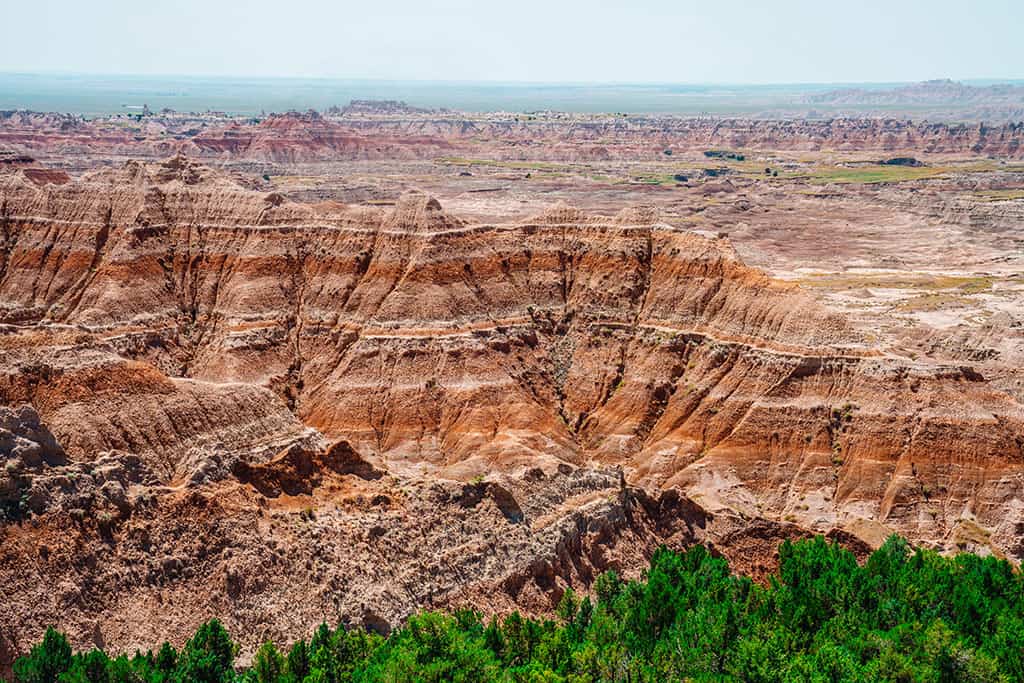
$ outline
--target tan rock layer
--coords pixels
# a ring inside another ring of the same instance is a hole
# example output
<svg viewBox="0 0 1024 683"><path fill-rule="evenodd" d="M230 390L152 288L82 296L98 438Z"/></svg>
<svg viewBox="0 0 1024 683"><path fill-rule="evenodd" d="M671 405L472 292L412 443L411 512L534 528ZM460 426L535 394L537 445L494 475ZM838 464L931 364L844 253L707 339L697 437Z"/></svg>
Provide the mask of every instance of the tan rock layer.
<svg viewBox="0 0 1024 683"><path fill-rule="evenodd" d="M244 117L227 123L215 118L151 119L131 130L121 121L87 120L67 116L16 111L0 113L0 149L64 158L101 155L159 158L178 152L209 159L242 159L281 163L340 160L429 159L449 155L470 155L509 159L541 159L569 161L659 158L665 149L701 151L718 147L803 151L854 151L893 155L901 153L997 156L1018 159L1024 157L1024 123L958 124L874 118L836 118L824 120L772 120L695 118L645 115L511 118L503 115L481 116L452 113L341 117L323 117L314 112L271 115L257 123Z"/></svg>
<svg viewBox="0 0 1024 683"><path fill-rule="evenodd" d="M330 438L344 438L377 465L402 476L428 474L467 479L479 473L594 461L624 466L632 480L651 486L680 486L707 508L796 521L811 528L857 527L866 520L918 539L949 546L964 523L983 527L994 549L1020 556L1022 408L967 367L913 364L876 355L845 323L802 292L742 264L727 243L673 229L640 210L606 220L562 208L521 224L469 225L445 214L435 200L409 195L391 212L327 204L301 205L242 189L178 157L156 168L134 164L75 183L40 187L16 172L0 180L4 250L0 294L5 318L21 326L6 344L24 339L24 325L73 324L106 353L138 362L80 367L73 349L59 380L25 380L33 374L17 369L7 381L4 401L32 401L75 459L115 448L152 452L166 476L187 476L198 460L193 442L232 449L223 439L238 432L242 448L256 453L301 435L284 406ZM23 364L39 360L30 348L18 350ZM210 424L198 416L225 416Z"/></svg>

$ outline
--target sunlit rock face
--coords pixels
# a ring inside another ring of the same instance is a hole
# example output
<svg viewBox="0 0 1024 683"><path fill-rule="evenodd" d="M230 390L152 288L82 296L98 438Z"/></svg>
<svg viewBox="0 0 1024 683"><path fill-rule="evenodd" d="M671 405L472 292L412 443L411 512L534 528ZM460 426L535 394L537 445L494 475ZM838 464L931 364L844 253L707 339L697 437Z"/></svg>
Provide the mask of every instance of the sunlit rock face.
<svg viewBox="0 0 1024 683"><path fill-rule="evenodd" d="M410 193L388 208L291 202L279 194L249 191L219 173L178 156L159 164L130 163L73 180L17 167L0 176L0 402L34 411L12 421L1 493L10 519L31 516L35 523L4 525L0 591L27 590L18 614L0 616L15 650L58 612L79 640L97 628L117 646L142 646L170 634L187 635L206 614L225 617L248 646L269 635L295 636L322 618L395 622L416 607L475 603L489 609L547 609L566 585L586 585L603 568L636 569L657 544L709 543L755 573L766 565L751 557L784 536L820 531L869 547L893 532L942 548L972 547L1021 558L1023 407L969 367L889 357L805 292L743 264L728 241L671 227L645 208L599 218L562 206L526 220L482 225L450 216L429 196ZM32 445L48 457L25 458Z"/></svg>

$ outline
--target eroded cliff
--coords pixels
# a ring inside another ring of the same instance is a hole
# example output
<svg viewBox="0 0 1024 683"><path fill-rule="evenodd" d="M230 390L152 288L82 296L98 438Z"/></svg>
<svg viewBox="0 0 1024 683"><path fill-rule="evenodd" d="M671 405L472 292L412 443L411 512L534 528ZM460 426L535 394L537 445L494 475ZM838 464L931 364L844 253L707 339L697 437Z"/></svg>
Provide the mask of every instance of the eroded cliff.
<svg viewBox="0 0 1024 683"><path fill-rule="evenodd" d="M191 630L206 613L224 616L248 645L341 616L383 628L419 606L473 603L492 609L546 609L567 584L587 585L595 572L611 566L630 571L659 543L707 542L756 573L768 565L749 551L784 535L826 531L860 545L874 545L892 531L941 548L971 547L1021 557L1024 408L970 367L889 357L805 292L743 264L727 241L674 228L644 208L598 217L561 206L519 223L475 224L448 215L433 198L410 193L393 208L298 203L245 189L219 173L177 156L159 165L134 163L61 184L18 168L0 176L0 403L30 404L68 462L28 462L11 446L2 492L12 523L5 524L0 592L19 597L19 609L4 616L0 653L16 651L57 613L72 613L78 640L101 637L121 647Z"/></svg>

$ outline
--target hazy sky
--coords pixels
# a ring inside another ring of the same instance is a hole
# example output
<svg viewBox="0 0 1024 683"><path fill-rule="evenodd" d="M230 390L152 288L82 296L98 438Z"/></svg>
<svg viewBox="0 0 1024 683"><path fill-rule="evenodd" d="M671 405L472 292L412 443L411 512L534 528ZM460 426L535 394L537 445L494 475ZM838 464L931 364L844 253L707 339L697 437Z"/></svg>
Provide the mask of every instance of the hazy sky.
<svg viewBox="0 0 1024 683"><path fill-rule="evenodd" d="M635 0L631 2L560 0L363 0L359 2L321 0L3 0L0 71L63 71L97 73L296 76L384 79L779 83L802 82L912 81L933 78L1024 78L1024 0L763 0Z"/></svg>

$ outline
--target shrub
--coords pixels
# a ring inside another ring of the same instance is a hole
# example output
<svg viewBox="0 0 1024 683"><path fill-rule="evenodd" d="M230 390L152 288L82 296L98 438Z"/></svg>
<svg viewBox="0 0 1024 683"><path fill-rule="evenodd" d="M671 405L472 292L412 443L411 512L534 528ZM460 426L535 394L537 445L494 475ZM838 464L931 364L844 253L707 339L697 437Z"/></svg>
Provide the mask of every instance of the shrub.
<svg viewBox="0 0 1024 683"><path fill-rule="evenodd" d="M249 678L257 683L276 683L282 676L285 670L285 659L280 655L272 642L266 640L256 652Z"/></svg>
<svg viewBox="0 0 1024 683"><path fill-rule="evenodd" d="M565 589L553 619L526 618L516 613L484 622L475 611L418 613L385 638L360 628L318 626L308 643L300 639L283 658L272 642L262 645L241 680L257 683L317 683L397 681L447 682L592 681L1024 681L1024 579L1007 561L964 554L946 558L932 551L912 549L905 541L893 536L861 566L851 551L820 537L781 544L778 571L764 587L730 573L727 562L699 545L680 553L661 547L640 580L626 582L611 570L595 579L590 597ZM108 660L100 650L73 657L65 637L50 628L40 644L14 664L18 681L78 683L225 681L238 679L232 668L236 649L218 621L203 624L178 656L167 644L157 654Z"/></svg>
<svg viewBox="0 0 1024 683"><path fill-rule="evenodd" d="M196 633L184 646L179 656L173 680L177 683L193 682L198 683L219 683L231 681L234 673L233 666L236 648L223 626L218 620L214 619L200 626Z"/></svg>
<svg viewBox="0 0 1024 683"><path fill-rule="evenodd" d="M68 670L72 661L72 655L71 648L64 635L49 627L45 632L42 642L31 650L30 654L17 660L13 668L16 679L22 683L53 683L57 680L58 676Z"/></svg>

